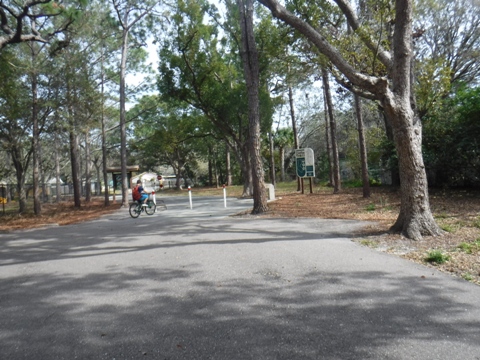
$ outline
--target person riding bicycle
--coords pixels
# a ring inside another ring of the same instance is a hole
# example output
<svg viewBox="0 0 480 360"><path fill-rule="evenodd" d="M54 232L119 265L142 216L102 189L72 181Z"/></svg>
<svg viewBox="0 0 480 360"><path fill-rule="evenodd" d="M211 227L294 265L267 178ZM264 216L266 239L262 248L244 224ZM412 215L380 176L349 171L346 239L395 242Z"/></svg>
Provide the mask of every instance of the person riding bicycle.
<svg viewBox="0 0 480 360"><path fill-rule="evenodd" d="M132 192L132 196L134 196L134 200L140 201L139 202L143 205L145 205L145 201L148 197L149 192L148 194L143 188L141 180L137 180L137 184L133 191ZM135 199L134 193L137 191L141 198Z"/></svg>

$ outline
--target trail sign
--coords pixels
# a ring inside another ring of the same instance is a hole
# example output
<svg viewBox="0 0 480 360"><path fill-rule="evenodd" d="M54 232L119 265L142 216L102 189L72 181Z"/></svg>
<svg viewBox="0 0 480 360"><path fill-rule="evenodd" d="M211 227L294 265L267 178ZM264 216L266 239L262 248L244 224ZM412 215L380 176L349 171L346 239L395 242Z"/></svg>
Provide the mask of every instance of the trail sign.
<svg viewBox="0 0 480 360"><path fill-rule="evenodd" d="M302 178L307 177L315 177L314 158L314 154L312 148L306 148L302 149L298 149L295 151L296 161L296 170L297 176Z"/></svg>

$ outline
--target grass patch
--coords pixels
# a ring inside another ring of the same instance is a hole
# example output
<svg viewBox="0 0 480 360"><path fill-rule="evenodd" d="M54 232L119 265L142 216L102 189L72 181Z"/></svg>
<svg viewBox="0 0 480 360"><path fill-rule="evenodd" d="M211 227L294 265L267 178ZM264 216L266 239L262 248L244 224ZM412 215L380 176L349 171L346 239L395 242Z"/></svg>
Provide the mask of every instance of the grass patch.
<svg viewBox="0 0 480 360"><path fill-rule="evenodd" d="M464 252L468 254L471 254L472 252L472 244L466 243L467 242L462 242L456 247L459 249Z"/></svg>
<svg viewBox="0 0 480 360"><path fill-rule="evenodd" d="M471 243L467 242L463 242L458 245L457 248L464 252L468 254L472 254L475 253L480 252L480 239L477 239L477 240Z"/></svg>
<svg viewBox="0 0 480 360"><path fill-rule="evenodd" d="M372 204L368 204L365 209L367 211L371 212L376 210L376 208L375 204L371 203Z"/></svg>
<svg viewBox="0 0 480 360"><path fill-rule="evenodd" d="M453 225L449 224L443 224L439 226L441 227L441 229L447 232L452 233L455 231L455 227Z"/></svg>
<svg viewBox="0 0 480 360"><path fill-rule="evenodd" d="M470 281L474 280L474 278L471 274L467 272L467 273L462 274L462 278L465 280Z"/></svg>
<svg viewBox="0 0 480 360"><path fill-rule="evenodd" d="M428 253L424 260L427 262L437 264L442 264L446 262L450 259L450 257L439 250L433 250L429 252Z"/></svg>
<svg viewBox="0 0 480 360"><path fill-rule="evenodd" d="M361 245L366 246L372 248L376 248L378 247L378 243L379 242L366 239L364 239L360 241L360 243Z"/></svg>

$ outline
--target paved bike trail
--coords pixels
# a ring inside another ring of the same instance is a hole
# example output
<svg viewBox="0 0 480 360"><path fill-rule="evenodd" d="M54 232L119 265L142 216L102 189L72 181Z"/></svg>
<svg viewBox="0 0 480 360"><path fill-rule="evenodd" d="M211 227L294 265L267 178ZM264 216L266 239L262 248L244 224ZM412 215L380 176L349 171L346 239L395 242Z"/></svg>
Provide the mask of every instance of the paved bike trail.
<svg viewBox="0 0 480 360"><path fill-rule="evenodd" d="M0 234L0 359L388 359L480 359L480 287L420 265L360 246L350 240L351 234L365 224L357 221L310 219L261 219L249 216L228 217L251 206L251 201L229 199L225 209L222 198L193 198L191 210L188 198L164 198L168 211L132 219L125 210L83 224Z"/></svg>

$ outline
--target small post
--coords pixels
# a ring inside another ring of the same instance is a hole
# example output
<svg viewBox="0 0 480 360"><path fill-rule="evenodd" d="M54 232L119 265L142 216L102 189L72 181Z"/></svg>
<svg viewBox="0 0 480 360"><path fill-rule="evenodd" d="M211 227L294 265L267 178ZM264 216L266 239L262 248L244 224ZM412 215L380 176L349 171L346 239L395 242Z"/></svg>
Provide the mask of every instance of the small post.
<svg viewBox="0 0 480 360"><path fill-rule="evenodd" d="M192 198L191 190L191 186L188 186L189 200L190 205L190 209L193 209Z"/></svg>
<svg viewBox="0 0 480 360"><path fill-rule="evenodd" d="M3 211L4 216L5 214L5 204L7 200L7 196L6 191L2 183L0 198L2 203Z"/></svg>
<svg viewBox="0 0 480 360"><path fill-rule="evenodd" d="M153 191L151 192L152 198L152 200L155 205L156 205L156 198L155 191ZM156 209L155 207L155 211L156 213Z"/></svg>
<svg viewBox="0 0 480 360"><path fill-rule="evenodd" d="M310 194L314 193L313 192L312 177L309 177L310 182L309 186L310 184Z"/></svg>
<svg viewBox="0 0 480 360"><path fill-rule="evenodd" d="M227 185L223 184L223 188L224 202L224 207L227 208L227 204L226 193L226 186Z"/></svg>

